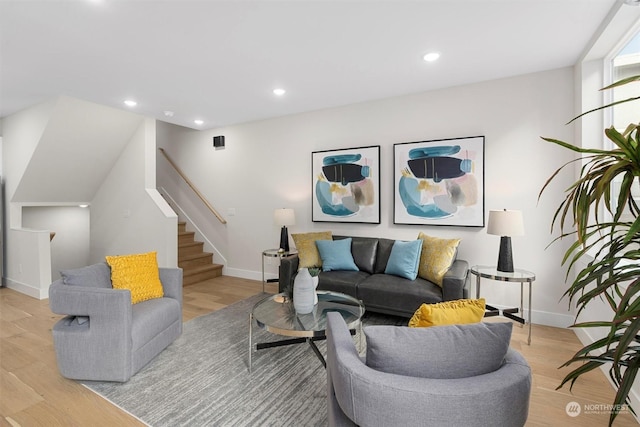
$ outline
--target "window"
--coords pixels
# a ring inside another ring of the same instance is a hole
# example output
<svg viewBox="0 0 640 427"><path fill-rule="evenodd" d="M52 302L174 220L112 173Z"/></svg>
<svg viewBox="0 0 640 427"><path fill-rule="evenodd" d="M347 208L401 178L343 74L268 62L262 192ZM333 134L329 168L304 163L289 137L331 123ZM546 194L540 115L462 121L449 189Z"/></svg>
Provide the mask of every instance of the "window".
<svg viewBox="0 0 640 427"><path fill-rule="evenodd" d="M640 75L640 31L616 54L612 61L612 81L617 81L628 77ZM640 104L639 100L614 106L611 110L611 118L613 126L622 133L630 123L638 123L640 120ZM617 101L626 99L638 95L638 83L617 87L612 92L612 101ZM632 193L636 202L640 204L640 183L632 187ZM621 177L617 177L620 179L614 182L612 192L614 195L619 193ZM636 219L625 210L621 219L623 221L632 221ZM606 148L613 148L611 142L607 140L610 146Z"/></svg>
<svg viewBox="0 0 640 427"><path fill-rule="evenodd" d="M637 33L622 49L612 60L613 70L613 81L617 81L631 76L640 75L640 33ZM613 123L616 129L622 132L628 123L637 122L640 118L638 113L640 107L637 102L632 102L619 105L613 108ZM614 89L613 94L614 101L625 99L632 96L637 96L638 91L636 86L632 85L628 85Z"/></svg>

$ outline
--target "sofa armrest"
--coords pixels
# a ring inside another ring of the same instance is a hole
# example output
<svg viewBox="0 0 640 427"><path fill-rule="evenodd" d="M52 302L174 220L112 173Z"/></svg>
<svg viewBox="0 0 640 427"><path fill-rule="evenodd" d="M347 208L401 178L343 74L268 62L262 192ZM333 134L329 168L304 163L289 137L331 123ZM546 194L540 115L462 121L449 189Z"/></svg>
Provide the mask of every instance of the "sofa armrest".
<svg viewBox="0 0 640 427"><path fill-rule="evenodd" d="M446 301L468 298L469 294L470 281L469 274L469 266L467 261L459 259L456 259L443 278L443 284L442 288L443 292L443 300Z"/></svg>
<svg viewBox="0 0 640 427"><path fill-rule="evenodd" d="M293 290L293 282L296 274L298 270L299 263L299 259L297 254L293 254L285 257L282 256L279 268L279 292L292 294Z"/></svg>
<svg viewBox="0 0 640 427"><path fill-rule="evenodd" d="M60 279L49 286L49 305L53 313L76 316L89 316L92 322L92 327L98 327L103 324L113 327L115 319L121 326L123 331L131 330L132 308L130 291L125 289L98 288L81 286L65 285Z"/></svg>
<svg viewBox="0 0 640 427"><path fill-rule="evenodd" d="M170 298L177 299L182 308L183 275L183 270L180 268L159 268L160 279L163 287L164 296Z"/></svg>

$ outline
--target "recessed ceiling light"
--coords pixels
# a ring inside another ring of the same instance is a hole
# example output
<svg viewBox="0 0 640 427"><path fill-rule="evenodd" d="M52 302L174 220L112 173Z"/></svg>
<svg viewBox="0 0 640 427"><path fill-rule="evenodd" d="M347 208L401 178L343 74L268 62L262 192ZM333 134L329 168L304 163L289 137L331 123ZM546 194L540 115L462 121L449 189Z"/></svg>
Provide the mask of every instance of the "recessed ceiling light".
<svg viewBox="0 0 640 427"><path fill-rule="evenodd" d="M167 111L169 110L165 111L164 110L164 115L167 117L172 117L174 116L174 112L172 111Z"/></svg>
<svg viewBox="0 0 640 427"><path fill-rule="evenodd" d="M81 208L87 208L90 206L87 204L79 204L78 206Z"/></svg>
<svg viewBox="0 0 640 427"><path fill-rule="evenodd" d="M286 92L287 91L281 88L277 88L273 90L273 93L277 96L283 96Z"/></svg>
<svg viewBox="0 0 640 427"><path fill-rule="evenodd" d="M440 54L436 52L431 52L424 55L423 58L425 61L430 62L436 61L440 56Z"/></svg>
<svg viewBox="0 0 640 427"><path fill-rule="evenodd" d="M124 104L129 107L135 107L137 104L137 102L129 99L124 101Z"/></svg>
<svg viewBox="0 0 640 427"><path fill-rule="evenodd" d="M205 122L204 121L200 119L196 119L195 121L194 119L194 123L197 125L201 125Z"/></svg>

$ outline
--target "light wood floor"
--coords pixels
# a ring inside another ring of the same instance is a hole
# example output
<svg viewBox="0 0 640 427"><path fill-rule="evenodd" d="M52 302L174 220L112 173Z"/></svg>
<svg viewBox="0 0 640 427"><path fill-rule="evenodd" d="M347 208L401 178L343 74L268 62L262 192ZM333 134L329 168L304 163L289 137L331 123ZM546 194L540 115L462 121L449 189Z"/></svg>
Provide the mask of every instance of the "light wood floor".
<svg viewBox="0 0 640 427"><path fill-rule="evenodd" d="M6 288L0 288L0 426L143 426L140 422L74 381L62 378L57 370L51 335L51 327L61 316L52 314L48 306L48 300L39 301ZM531 347L526 344L526 328L514 327L512 346L523 354L533 368L533 386L527 426L606 426L608 421L608 414L581 414L573 419L566 414L565 406L574 400L583 408L587 405L608 404L613 400L614 392L603 372L593 372L577 381L572 393L566 388L555 390L567 369L561 370L557 368L581 346L571 330L534 325ZM223 276L184 288L184 321L217 310L262 291L260 282ZM617 420L615 426L638 426L631 414L621 414ZM270 284L268 290L273 292L276 286Z"/></svg>

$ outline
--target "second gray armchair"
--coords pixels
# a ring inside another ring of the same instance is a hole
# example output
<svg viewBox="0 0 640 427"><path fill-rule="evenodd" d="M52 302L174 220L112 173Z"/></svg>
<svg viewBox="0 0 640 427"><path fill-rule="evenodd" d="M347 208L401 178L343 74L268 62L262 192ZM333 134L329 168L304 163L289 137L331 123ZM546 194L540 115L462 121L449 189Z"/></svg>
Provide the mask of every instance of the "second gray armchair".
<svg viewBox="0 0 640 427"><path fill-rule="evenodd" d="M375 326L364 329L367 340L367 360L363 361L357 351L347 327L339 313L327 313L327 360L328 416L330 426L502 426L523 426L527 419L531 386L531 370L524 357L509 347L511 324L486 323L425 328L413 328L390 326ZM463 359L472 361L466 364Z"/></svg>
<svg viewBox="0 0 640 427"><path fill-rule="evenodd" d="M49 302L52 312L67 315L54 325L53 337L57 361L60 373L69 379L125 382L178 337L182 331L182 270L178 268L160 268L159 273L164 293L163 297L132 304L129 290L111 288L109 266L104 262L79 269L66 272L66 282L61 279L51 285L49 291Z"/></svg>

